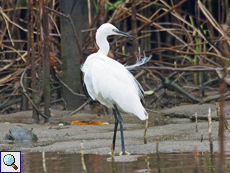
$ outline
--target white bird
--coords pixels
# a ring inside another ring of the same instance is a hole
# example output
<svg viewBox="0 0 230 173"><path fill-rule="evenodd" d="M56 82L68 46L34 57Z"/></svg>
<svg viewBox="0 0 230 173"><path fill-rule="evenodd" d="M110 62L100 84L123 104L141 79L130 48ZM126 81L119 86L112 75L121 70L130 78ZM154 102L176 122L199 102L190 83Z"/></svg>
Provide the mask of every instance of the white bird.
<svg viewBox="0 0 230 173"><path fill-rule="evenodd" d="M122 150L121 154L129 154L125 150L123 131L122 118L117 108L119 108L130 114L137 116L140 120L148 120L148 114L145 109L142 105L140 99L144 98L143 97L143 90L140 84L128 70L143 64L151 58L146 58L141 61L138 58L138 62L134 65L129 66L125 66L107 56L110 48L109 44L107 40L107 36L112 35L121 35L133 38L137 38L133 36L118 30L116 27L109 23L105 23L100 26L97 30L96 35L96 42L99 48L98 52L92 54L88 56L86 60L81 69L84 75L84 83L88 92L90 96L93 100L98 100L102 104L108 107L108 108L112 108L115 120L115 124L114 131L112 147L115 152L115 144L118 120L120 124L121 140Z"/></svg>

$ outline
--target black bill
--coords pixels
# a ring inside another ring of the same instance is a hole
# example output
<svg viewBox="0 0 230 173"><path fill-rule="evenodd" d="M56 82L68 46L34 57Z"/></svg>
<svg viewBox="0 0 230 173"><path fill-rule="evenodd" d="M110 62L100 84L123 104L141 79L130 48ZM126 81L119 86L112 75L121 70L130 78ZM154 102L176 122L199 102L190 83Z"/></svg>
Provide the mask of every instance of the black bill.
<svg viewBox="0 0 230 173"><path fill-rule="evenodd" d="M118 30L114 31L120 35L127 36L125 37L130 37L136 39L137 39L137 38L131 35L121 31Z"/></svg>

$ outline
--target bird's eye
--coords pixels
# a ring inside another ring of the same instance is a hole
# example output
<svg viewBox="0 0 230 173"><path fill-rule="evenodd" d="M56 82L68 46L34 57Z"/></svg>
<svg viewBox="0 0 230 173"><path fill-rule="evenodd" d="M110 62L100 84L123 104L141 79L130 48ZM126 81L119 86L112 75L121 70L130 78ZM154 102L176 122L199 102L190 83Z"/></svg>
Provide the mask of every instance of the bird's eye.
<svg viewBox="0 0 230 173"><path fill-rule="evenodd" d="M116 29L111 30L114 32L116 32Z"/></svg>

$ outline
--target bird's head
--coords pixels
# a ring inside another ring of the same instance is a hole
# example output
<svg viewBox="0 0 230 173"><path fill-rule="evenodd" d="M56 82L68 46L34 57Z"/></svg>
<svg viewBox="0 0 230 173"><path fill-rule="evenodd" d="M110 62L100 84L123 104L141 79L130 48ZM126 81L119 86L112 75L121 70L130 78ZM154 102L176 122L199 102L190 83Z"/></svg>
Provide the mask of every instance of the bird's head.
<svg viewBox="0 0 230 173"><path fill-rule="evenodd" d="M107 37L107 36L112 35L119 35L128 37L135 38L135 39L137 38L131 35L126 33L119 30L113 25L109 23L104 23L106 24L102 24L97 30L96 36L97 35L103 35Z"/></svg>

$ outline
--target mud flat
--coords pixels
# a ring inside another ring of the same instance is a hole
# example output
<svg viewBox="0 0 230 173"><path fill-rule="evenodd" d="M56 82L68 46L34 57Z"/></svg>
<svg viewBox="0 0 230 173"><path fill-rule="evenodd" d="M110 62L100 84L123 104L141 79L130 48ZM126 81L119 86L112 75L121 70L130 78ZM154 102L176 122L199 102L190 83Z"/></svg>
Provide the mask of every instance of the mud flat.
<svg viewBox="0 0 230 173"><path fill-rule="evenodd" d="M112 115L110 115L100 118L95 114L89 114L79 113L65 119L61 118L70 112L64 111L53 111L53 121L48 124L32 124L31 118L31 111L19 112L14 114L4 115L0 115L0 150L14 150L28 152L40 152L44 151L49 152L80 153L81 151L81 143L83 143L84 151L85 154L100 154L102 155L110 153L110 146L112 142L114 124L113 123L114 120ZM157 137L159 140L159 152L181 152L181 148L185 152L190 152L194 151L194 145L196 145L198 151L207 152L210 150L210 146L208 138L208 122L205 120L198 121L198 132L196 132L195 123L188 118L178 118L171 116L173 111L174 115L181 111L186 117L190 116L197 111L199 115L205 116L209 105L214 112L215 104L205 105L192 105L186 108L180 107L170 109L158 112L159 113L149 113L149 127L147 133L147 144L144 145L143 136L145 121L141 121L136 117L125 114L122 115L124 120L124 131L126 150L132 154L147 154L156 153L156 145ZM28 129L33 129L33 132L38 136L38 141L34 143L9 143L3 140L4 136L8 133L10 128L21 126ZM217 153L219 149L218 134L218 130L219 122L214 120L213 119L212 125L213 151ZM93 125L69 125L74 120L84 120L89 119L92 121L98 121L109 122L109 124L101 126ZM225 129L225 146L226 152L230 152L230 132ZM121 152L120 135L118 131L116 145L116 153ZM203 140L201 143L201 134L203 134ZM58 126L61 122L64 126ZM211 115L215 117L215 112ZM191 113L191 115L186 112L186 111Z"/></svg>

